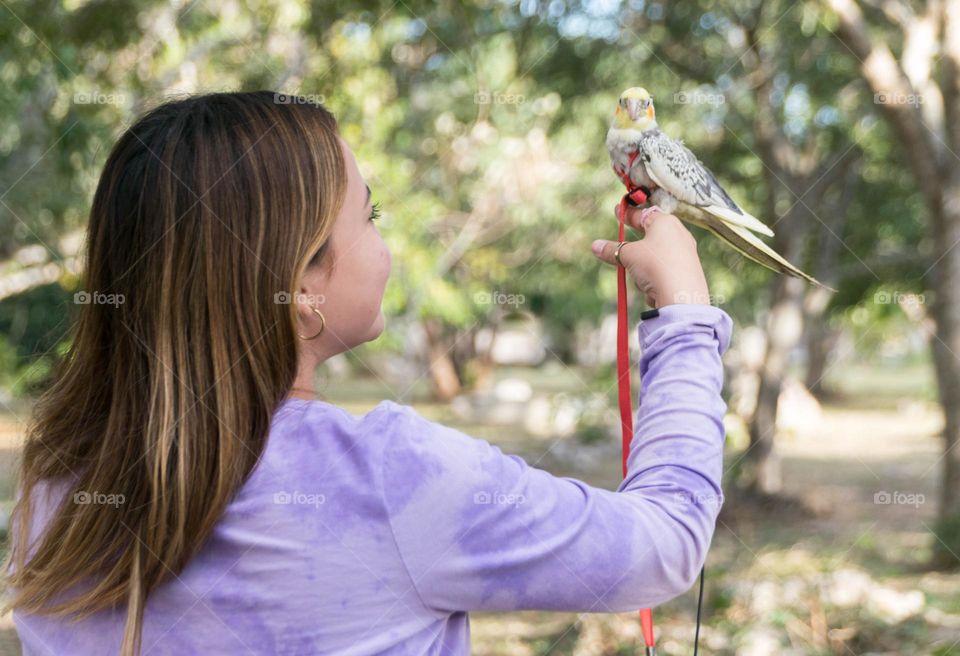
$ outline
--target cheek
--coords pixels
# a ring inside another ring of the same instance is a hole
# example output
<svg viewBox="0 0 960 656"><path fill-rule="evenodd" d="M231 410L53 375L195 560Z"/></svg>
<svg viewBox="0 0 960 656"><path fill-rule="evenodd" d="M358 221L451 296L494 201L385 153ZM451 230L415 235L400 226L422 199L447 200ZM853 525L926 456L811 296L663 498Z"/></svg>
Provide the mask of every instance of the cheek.
<svg viewBox="0 0 960 656"><path fill-rule="evenodd" d="M384 275L385 279L389 277L392 269L392 257L388 247L384 242L383 249L383 256L382 258L384 266Z"/></svg>
<svg viewBox="0 0 960 656"><path fill-rule="evenodd" d="M375 268L379 272L378 281L383 285L385 285L389 277L392 267L392 257L385 241L379 237L378 242L376 261Z"/></svg>

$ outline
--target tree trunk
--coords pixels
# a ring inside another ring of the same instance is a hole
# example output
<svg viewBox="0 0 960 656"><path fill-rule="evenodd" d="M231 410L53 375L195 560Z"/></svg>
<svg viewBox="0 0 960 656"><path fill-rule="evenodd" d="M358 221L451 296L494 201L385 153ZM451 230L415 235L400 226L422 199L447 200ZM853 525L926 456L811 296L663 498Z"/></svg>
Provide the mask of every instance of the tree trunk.
<svg viewBox="0 0 960 656"><path fill-rule="evenodd" d="M803 323L802 300L805 283L799 279L778 275L771 283L771 302L766 329L766 350L761 368L755 409L749 424L750 443L745 458L742 485L751 493L774 494L782 489L781 461L774 449L779 394L787 367L789 354L801 336ZM793 205L775 224L776 234L773 245L787 260L798 263L807 234L801 228L805 215L801 195L807 191L800 183L810 171L805 169L812 163L803 161L798 150L785 136L770 101L773 76L772 62L762 61L754 55L746 59L754 69L759 80L755 90L757 113L754 123L755 137L763 163L767 188L765 214L771 218L776 216L777 198L787 197ZM759 29L762 5L758 5L758 14L746 33L751 53L759 53Z"/></svg>
<svg viewBox="0 0 960 656"><path fill-rule="evenodd" d="M749 424L750 443L745 465L746 488L751 492L767 494L779 493L782 487L781 466L780 459L773 447L776 435L776 420L782 383L787 371L790 353L802 335L803 317L802 305L805 283L799 279L779 275L774 282L774 297L767 323L767 345L763 364L761 368L756 408Z"/></svg>
<svg viewBox="0 0 960 656"><path fill-rule="evenodd" d="M807 342L808 361L805 377L805 385L811 394L820 400L826 396L828 391L825 387L824 379L828 369L827 364L831 353L836 344L839 333L824 322L821 314L816 315L808 315L807 322L808 335Z"/></svg>
<svg viewBox="0 0 960 656"><path fill-rule="evenodd" d="M941 404L944 417L944 451L939 512L936 532L939 538L934 544L934 561L938 566L959 565L956 554L960 552L960 449L956 448L960 440L960 344L960 251L956 247L960 237L960 167L954 166L944 190L944 202L941 210L932 214L936 248L935 257L939 258L932 270L935 296L930 310L937 327L931 344Z"/></svg>
<svg viewBox="0 0 960 656"><path fill-rule="evenodd" d="M451 345L445 337L442 321L434 319L426 319L423 323L428 345L429 368L435 396L440 401L449 401L458 395L461 390L461 384L451 354L455 344Z"/></svg>
<svg viewBox="0 0 960 656"><path fill-rule="evenodd" d="M918 61L898 61L885 41L872 38L868 24L857 3L852 0L823 0L837 15L838 21L835 33L859 62L861 73L875 95L890 98L911 98L920 93L939 90L942 101L942 112L934 92L926 103L888 102L879 105L899 141L900 149L925 197L934 245L934 261L929 270L935 295L929 312L937 325L931 345L944 420L944 450L939 513L934 544L934 563L957 566L960 549L960 451L956 448L960 438L960 267L960 165L954 153L960 146L960 6L955 2L930 2L923 5L924 14L911 15L902 25L907 42L939 37L939 45L923 50L927 54ZM933 26L932 33L921 32L928 22ZM939 62L939 76L935 76L934 56Z"/></svg>
<svg viewBox="0 0 960 656"><path fill-rule="evenodd" d="M827 190L824 186L817 204L819 216L824 218L817 235L814 275L827 285L839 287L842 240L847 222L848 212L854 197L854 192L860 178L859 149L851 148L842 155L837 165L843 183L835 197L827 201ZM826 393L824 379L828 371L829 356L835 346L840 333L829 325L824 319L833 295L825 289L813 287L807 291L805 302L805 324L807 332L806 346L808 358L805 377L805 385L810 393L820 400Z"/></svg>

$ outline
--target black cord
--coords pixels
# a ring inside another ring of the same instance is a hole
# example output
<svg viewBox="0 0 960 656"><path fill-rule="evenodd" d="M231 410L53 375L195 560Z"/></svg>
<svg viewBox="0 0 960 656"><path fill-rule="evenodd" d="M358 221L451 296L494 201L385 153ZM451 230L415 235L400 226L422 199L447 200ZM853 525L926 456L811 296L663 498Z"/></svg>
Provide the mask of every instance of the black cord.
<svg viewBox="0 0 960 656"><path fill-rule="evenodd" d="M700 627L702 603L703 599L705 571L705 566L703 566L700 575L700 582L697 612L694 648L693 655L697 656L698 650L698 643Z"/></svg>

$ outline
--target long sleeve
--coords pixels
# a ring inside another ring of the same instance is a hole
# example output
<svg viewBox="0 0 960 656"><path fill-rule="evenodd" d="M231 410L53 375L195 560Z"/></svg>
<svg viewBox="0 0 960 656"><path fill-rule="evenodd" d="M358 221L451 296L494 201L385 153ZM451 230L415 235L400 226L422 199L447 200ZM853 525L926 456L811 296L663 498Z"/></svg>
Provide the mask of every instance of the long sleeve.
<svg viewBox="0 0 960 656"><path fill-rule="evenodd" d="M597 488L571 477L556 477L484 441L422 418L410 407L392 403L380 427L385 441L380 483L396 547L423 604L439 612L474 610L560 610L590 612L619 612L658 605L690 589L704 561L722 502L721 479L725 404L721 396L723 373L720 357L731 341L732 321L722 309L705 305L673 305L662 308L658 317L641 322L641 401L625 479L616 491Z"/></svg>

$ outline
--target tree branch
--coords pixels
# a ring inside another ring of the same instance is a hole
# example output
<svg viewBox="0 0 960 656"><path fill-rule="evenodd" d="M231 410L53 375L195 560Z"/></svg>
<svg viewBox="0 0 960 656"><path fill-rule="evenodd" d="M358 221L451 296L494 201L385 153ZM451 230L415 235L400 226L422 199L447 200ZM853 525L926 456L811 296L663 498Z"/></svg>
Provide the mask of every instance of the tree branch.
<svg viewBox="0 0 960 656"><path fill-rule="evenodd" d="M940 203L940 187L941 175L938 165L938 150L927 127L923 123L917 104L908 102L912 98L917 98L916 91L886 44L872 40L860 9L853 0L824 0L827 6L837 14L839 21L834 33L860 62L862 73L879 102L882 111L886 113L900 141L900 145L910 163L930 207L938 207Z"/></svg>
<svg viewBox="0 0 960 656"><path fill-rule="evenodd" d="M955 2L943 2L942 19L943 24L942 45L941 89L945 117L943 131L951 149L955 155L960 149L960 94L960 9Z"/></svg>

